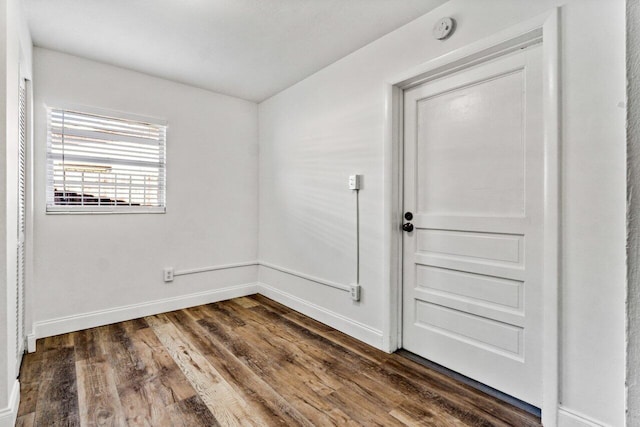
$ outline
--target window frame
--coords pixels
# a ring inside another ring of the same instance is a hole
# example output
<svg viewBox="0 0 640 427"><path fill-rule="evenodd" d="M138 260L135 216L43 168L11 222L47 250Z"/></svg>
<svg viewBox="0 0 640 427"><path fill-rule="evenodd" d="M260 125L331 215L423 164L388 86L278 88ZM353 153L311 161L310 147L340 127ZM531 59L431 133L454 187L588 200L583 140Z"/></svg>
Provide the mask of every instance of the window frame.
<svg viewBox="0 0 640 427"><path fill-rule="evenodd" d="M169 128L167 120L118 111L82 105L63 103L57 103L53 105L45 104L47 127L46 125L45 184L45 214L50 215L84 215L117 214L166 214L167 200L167 137ZM164 204L162 206L110 205L105 206L61 205L50 204L51 200L51 194L54 190L51 177L53 162L51 154L51 147L52 111L67 111L82 114L102 116L108 118L119 120L142 123L164 128L162 175L160 189L163 193Z"/></svg>

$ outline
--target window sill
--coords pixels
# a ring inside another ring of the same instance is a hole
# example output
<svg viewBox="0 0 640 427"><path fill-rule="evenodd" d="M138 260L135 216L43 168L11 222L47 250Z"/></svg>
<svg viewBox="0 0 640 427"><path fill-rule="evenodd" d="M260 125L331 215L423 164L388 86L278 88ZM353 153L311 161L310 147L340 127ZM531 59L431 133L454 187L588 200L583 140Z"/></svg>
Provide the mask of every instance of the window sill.
<svg viewBox="0 0 640 427"><path fill-rule="evenodd" d="M166 207L133 207L132 208L124 207L117 208L111 207L100 208L92 207L74 207L70 209L67 207L46 207L46 215L73 215L118 214L162 214L166 213Z"/></svg>

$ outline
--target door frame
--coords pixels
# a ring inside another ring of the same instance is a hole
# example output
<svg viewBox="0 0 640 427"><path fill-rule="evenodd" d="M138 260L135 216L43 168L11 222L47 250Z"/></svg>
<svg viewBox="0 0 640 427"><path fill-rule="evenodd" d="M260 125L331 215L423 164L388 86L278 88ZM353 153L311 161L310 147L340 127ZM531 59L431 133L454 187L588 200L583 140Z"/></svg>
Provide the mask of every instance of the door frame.
<svg viewBox="0 0 640 427"><path fill-rule="evenodd" d="M417 86L529 46L541 44L543 59L544 183L544 238L542 308L544 313L542 331L542 421L545 427L556 427L559 402L559 296L561 242L560 237L560 217L561 195L560 181L561 127L560 90L560 7L547 13L431 60L402 74L385 85L384 172L385 276L387 283L384 296L386 310L383 328L383 349L392 352L402 347L402 233L401 229L403 209L403 112L404 91Z"/></svg>

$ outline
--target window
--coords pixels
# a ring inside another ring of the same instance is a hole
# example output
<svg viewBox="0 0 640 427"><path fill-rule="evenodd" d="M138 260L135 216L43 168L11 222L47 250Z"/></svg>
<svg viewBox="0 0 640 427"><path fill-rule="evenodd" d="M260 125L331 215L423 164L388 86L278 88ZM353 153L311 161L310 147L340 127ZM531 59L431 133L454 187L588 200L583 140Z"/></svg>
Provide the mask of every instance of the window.
<svg viewBox="0 0 640 427"><path fill-rule="evenodd" d="M48 166L47 201L47 212L77 213L122 212L165 212L165 147L166 125L145 120L116 117L106 114L64 109L50 108L48 112L48 139L47 162Z"/></svg>

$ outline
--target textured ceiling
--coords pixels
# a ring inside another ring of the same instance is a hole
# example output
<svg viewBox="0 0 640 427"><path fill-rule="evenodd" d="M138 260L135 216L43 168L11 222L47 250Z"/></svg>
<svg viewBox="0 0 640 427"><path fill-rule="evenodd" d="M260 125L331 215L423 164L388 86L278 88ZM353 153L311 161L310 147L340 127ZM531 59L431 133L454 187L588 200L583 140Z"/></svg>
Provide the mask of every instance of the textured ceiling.
<svg viewBox="0 0 640 427"><path fill-rule="evenodd" d="M34 45L76 55L254 101L261 101L288 87L363 46L439 6L446 0L24 0Z"/></svg>

